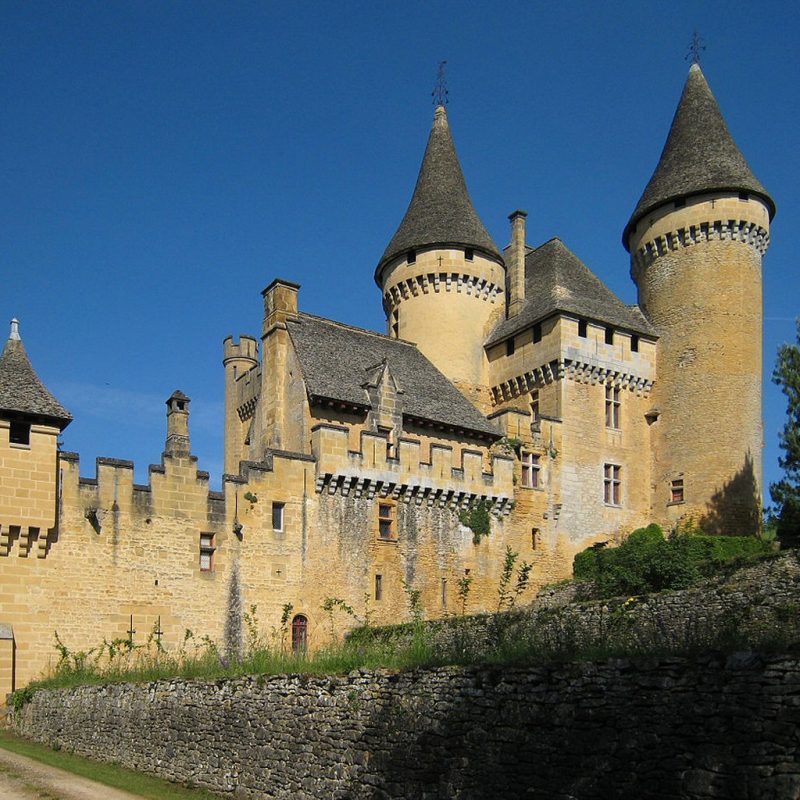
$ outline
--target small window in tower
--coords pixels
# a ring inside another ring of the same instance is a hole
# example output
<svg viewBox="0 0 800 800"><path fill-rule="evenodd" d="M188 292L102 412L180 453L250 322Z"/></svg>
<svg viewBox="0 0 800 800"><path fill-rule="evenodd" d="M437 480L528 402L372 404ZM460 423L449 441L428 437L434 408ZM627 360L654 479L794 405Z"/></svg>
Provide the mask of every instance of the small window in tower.
<svg viewBox="0 0 800 800"><path fill-rule="evenodd" d="M523 488L529 488L534 489L540 487L540 455L523 451L521 454L521 483Z"/></svg>
<svg viewBox="0 0 800 800"><path fill-rule="evenodd" d="M612 345L614 344L614 329L608 325L605 329L605 344Z"/></svg>
<svg viewBox="0 0 800 800"><path fill-rule="evenodd" d="M684 488L684 481L682 477L671 481L670 494L670 503L682 503L685 501Z"/></svg>
<svg viewBox="0 0 800 800"><path fill-rule="evenodd" d="M394 432L392 428L388 427L378 426L378 433L382 435L386 438L386 459L396 458L396 446L394 440Z"/></svg>
<svg viewBox="0 0 800 800"><path fill-rule="evenodd" d="M541 341L542 337L542 327L541 323L536 323L533 327L533 343L537 343Z"/></svg>
<svg viewBox="0 0 800 800"><path fill-rule="evenodd" d="M585 339L588 335L588 325L586 320L580 319L578 322L578 336Z"/></svg>
<svg viewBox="0 0 800 800"><path fill-rule="evenodd" d="M608 384L605 387L605 423L607 428L620 429L620 391L619 386Z"/></svg>
<svg viewBox="0 0 800 800"><path fill-rule="evenodd" d="M679 209L677 208L682 208L686 206L686 200L685 198L681 198L674 201L674 208Z"/></svg>
<svg viewBox="0 0 800 800"><path fill-rule="evenodd" d="M375 574L375 601L381 601L383 593L382 578L382 574Z"/></svg>
<svg viewBox="0 0 800 800"><path fill-rule="evenodd" d="M17 421L10 421L9 440L11 444L26 446L30 446L30 438L31 426L29 423Z"/></svg>
<svg viewBox="0 0 800 800"><path fill-rule="evenodd" d="M213 571L213 565L215 548L214 543L214 534L202 533L200 535L199 564L199 568L201 572L209 572Z"/></svg>
<svg viewBox="0 0 800 800"><path fill-rule="evenodd" d="M379 539L386 541L392 541L395 539L394 524L394 506L388 504L380 503L378 510L378 527Z"/></svg>
<svg viewBox="0 0 800 800"><path fill-rule="evenodd" d="M414 250L409 250L407 254L407 263L411 264L416 262L416 251Z"/></svg>
<svg viewBox="0 0 800 800"><path fill-rule="evenodd" d="M530 407L532 419L532 422L537 423L540 419L540 395L539 390L533 390L531 393Z"/></svg>
<svg viewBox="0 0 800 800"><path fill-rule="evenodd" d="M639 352L639 335L632 334L630 341L630 346L631 352Z"/></svg>
<svg viewBox="0 0 800 800"><path fill-rule="evenodd" d="M274 532L283 532L284 528L284 515L285 503L275 502L272 505L272 527Z"/></svg>
<svg viewBox="0 0 800 800"><path fill-rule="evenodd" d="M465 251L465 260L470 261L474 260L474 250L471 248L466 248Z"/></svg>
<svg viewBox="0 0 800 800"><path fill-rule="evenodd" d="M515 341L513 337L506 341L506 355L509 356L513 355L515 352Z"/></svg>
<svg viewBox="0 0 800 800"><path fill-rule="evenodd" d="M749 194L746 192L740 192L739 195L739 199L743 201L749 201Z"/></svg>
<svg viewBox="0 0 800 800"><path fill-rule="evenodd" d="M606 505L620 506L621 502L621 466L607 463L604 466L604 501Z"/></svg>
<svg viewBox="0 0 800 800"><path fill-rule="evenodd" d="M539 541L540 531L539 529L535 527L531 529L531 550L537 550L538 545Z"/></svg>
<svg viewBox="0 0 800 800"><path fill-rule="evenodd" d="M391 331L394 338L399 338L399 308L395 308L391 313Z"/></svg>

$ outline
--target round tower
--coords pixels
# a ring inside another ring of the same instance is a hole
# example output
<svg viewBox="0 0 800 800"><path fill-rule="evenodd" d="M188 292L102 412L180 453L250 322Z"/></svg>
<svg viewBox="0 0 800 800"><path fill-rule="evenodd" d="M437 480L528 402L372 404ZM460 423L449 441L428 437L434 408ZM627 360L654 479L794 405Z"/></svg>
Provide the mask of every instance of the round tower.
<svg viewBox="0 0 800 800"><path fill-rule="evenodd" d="M625 230L622 240L631 254L632 276L638 287L639 305L658 331L657 374L650 415L653 459L653 511L655 518L669 526L690 517L709 532L735 534L754 533L759 528L763 435L761 390L762 374L762 257L767 249L774 202L750 169L731 136L699 65L692 65L660 161Z"/></svg>
<svg viewBox="0 0 800 800"><path fill-rule="evenodd" d="M228 336L223 343L223 364L225 372L225 407L224 452L224 471L228 474L238 474L240 461L245 457L245 442L250 420L243 420L239 414L239 409L245 400L246 385L241 380L245 375L258 366L258 344L256 339L242 334L238 343Z"/></svg>
<svg viewBox="0 0 800 800"><path fill-rule="evenodd" d="M465 394L475 402L481 405L486 368L483 343L494 322L502 312L505 293L505 268L500 252L473 208L450 132L445 107L436 107L433 125L411 202L399 227L378 264L374 278L382 291L389 335L416 343L421 351Z"/></svg>

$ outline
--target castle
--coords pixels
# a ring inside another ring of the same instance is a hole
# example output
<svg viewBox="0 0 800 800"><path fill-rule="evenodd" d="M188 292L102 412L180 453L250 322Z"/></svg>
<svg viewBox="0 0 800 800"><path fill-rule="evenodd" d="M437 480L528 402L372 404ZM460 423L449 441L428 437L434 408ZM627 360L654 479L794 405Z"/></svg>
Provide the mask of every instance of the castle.
<svg viewBox="0 0 800 800"><path fill-rule="evenodd" d="M525 240L525 211L511 213L510 244L501 252L472 207L443 106L437 107L411 204L374 270L388 321L385 336L302 312L298 285L277 278L263 291L264 315L261 335L224 340L225 473L217 493L191 453L188 396L176 391L167 401L165 449L146 486L133 483L133 463L100 457L94 478L80 477L78 454L60 451L57 439L72 418L36 377L14 321L0 361L0 693L29 681L53 659L53 630L73 649L86 649L106 639L157 635L168 648L180 644L186 628L221 640L226 616L256 604L263 625L276 625L287 603L293 648L326 643L323 601L336 596L380 624L407 619L406 587L418 588L426 615L434 617L457 611L459 583L468 578L467 612L496 608L498 580L507 546L531 563L536 586L569 575L574 553L655 520L668 529L689 518L714 531L746 534L758 530L761 475L761 264L776 206L735 145L699 66L692 65L660 160L623 232L640 304L623 304L557 237L535 248ZM472 522L489 512L489 532Z"/></svg>

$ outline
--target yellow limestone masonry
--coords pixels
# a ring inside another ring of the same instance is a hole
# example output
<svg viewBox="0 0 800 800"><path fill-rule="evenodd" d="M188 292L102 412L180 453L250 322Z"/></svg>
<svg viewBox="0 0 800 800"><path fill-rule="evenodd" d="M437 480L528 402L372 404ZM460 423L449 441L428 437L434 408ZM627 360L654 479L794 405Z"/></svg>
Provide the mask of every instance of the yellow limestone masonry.
<svg viewBox="0 0 800 800"><path fill-rule="evenodd" d="M325 598L339 598L375 625L403 621L410 615L404 586L419 590L427 618L459 612L458 581L469 578L467 613L496 609L498 583L507 547L533 566L531 589L570 575L573 555L595 542L618 541L633 529L655 520L668 528L691 519L718 533L757 531L761 474L761 258L768 244L772 209L758 192L700 187L659 203L634 223L627 238L640 306L625 306L557 239L535 248L525 241L525 211L511 214L511 246L502 257L471 206L441 107L411 204L377 275L388 323L386 336L310 316L298 308L299 285L277 278L264 291L261 335L224 339L225 459L220 491L214 491L190 451L190 399L178 391L168 399L165 450L145 485L134 484L132 463L103 457L88 478L77 454L59 451L58 436L69 420L48 412L55 401L10 344L0 359L0 694L23 685L54 664L54 631L72 651L88 651L107 639L158 636L167 649L180 647L188 630L222 643L228 611L256 607L262 634L277 630L284 606L292 604L284 646L316 648L329 643ZM459 514L482 503L490 508L491 532L476 542ZM341 613L334 620L337 639L358 620Z"/></svg>

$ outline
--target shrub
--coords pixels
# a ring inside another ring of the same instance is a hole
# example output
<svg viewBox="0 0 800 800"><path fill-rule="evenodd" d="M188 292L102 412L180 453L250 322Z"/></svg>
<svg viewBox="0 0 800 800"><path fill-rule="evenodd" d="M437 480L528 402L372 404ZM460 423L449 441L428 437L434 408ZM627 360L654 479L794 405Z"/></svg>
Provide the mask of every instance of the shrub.
<svg viewBox="0 0 800 800"><path fill-rule="evenodd" d="M574 560L573 573L576 578L594 582L601 597L642 594L670 589L687 588L703 576L712 575L724 565L751 559L770 551L770 544L753 537L735 537L711 536L700 533L684 533L665 539L659 526L652 524L634 531L619 547L607 548L603 545L595 545L577 554Z"/></svg>

